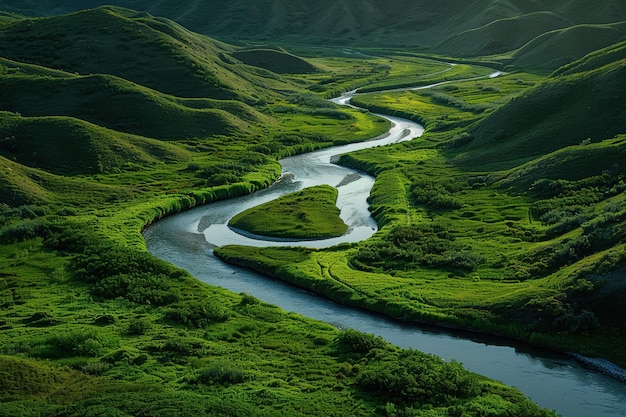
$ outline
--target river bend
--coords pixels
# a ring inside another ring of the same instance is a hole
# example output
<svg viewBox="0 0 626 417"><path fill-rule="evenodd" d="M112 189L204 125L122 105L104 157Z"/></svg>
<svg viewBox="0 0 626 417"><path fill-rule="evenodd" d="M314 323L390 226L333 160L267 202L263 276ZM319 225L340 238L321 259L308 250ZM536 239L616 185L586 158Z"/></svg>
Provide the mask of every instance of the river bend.
<svg viewBox="0 0 626 417"><path fill-rule="evenodd" d="M187 270L201 281L239 293L244 292L293 312L332 324L339 328L351 328L378 335L403 348L412 348L437 355L447 360L454 359L462 363L468 369L518 388L541 406L555 410L565 417L626 417L626 384L587 369L568 357L505 340L468 333L448 331L404 323L378 315L339 305L312 293L250 271L226 264L213 255L212 247L230 244L263 246L274 245L292 245L316 247L327 247L338 243L359 241L370 237L378 228L370 216L366 199L374 181L372 177L332 163L332 156L365 148L384 145L414 138L422 134L423 128L412 121L384 116L392 121L393 126L388 135L372 141L330 148L281 160L283 175L277 183L267 189L247 196L216 202L167 217L147 228L144 232L148 250L156 256ZM237 213L288 193L318 184L329 184L339 189L338 205L341 209L341 217L349 226L349 233L341 238L300 242L267 241L234 233L226 224ZM335 102L346 104L350 96L345 96Z"/></svg>

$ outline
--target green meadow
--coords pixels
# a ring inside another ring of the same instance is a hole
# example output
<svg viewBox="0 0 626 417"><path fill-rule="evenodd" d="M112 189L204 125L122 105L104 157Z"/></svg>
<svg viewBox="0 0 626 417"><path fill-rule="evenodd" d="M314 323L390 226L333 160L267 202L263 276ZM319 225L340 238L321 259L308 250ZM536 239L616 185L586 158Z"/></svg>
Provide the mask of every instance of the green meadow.
<svg viewBox="0 0 626 417"><path fill-rule="evenodd" d="M623 299L626 232L625 172L626 130L623 124L624 43L614 45L570 61L557 70L521 66L508 48L491 46L489 57L461 53L456 39L445 44L453 58L410 49L323 47L294 44L292 36L278 47L259 41L225 43L192 31L168 19L119 7L103 7L49 17L26 17L15 13L42 12L43 3L27 2L0 15L0 409L2 416L277 416L482 416L554 416L513 389L430 355L395 347L373 335L334 327L276 308L249 294L236 294L208 285L148 253L140 231L167 215L268 187L281 175L278 159L326 147L369 139L387 132L391 123L372 114L379 111L419 121L427 128L423 137L409 142L344 155L339 162L377 176L369 201L380 230L368 241L326 249L222 247L214 251L219 257L317 292L339 302L407 320L504 336L553 349L606 358L626 367ZM242 214L235 226L256 233L288 237L339 236L346 230L337 213L335 188L315 186ZM352 100L365 110L337 106L326 99L357 87L361 93ZM562 23L552 15L536 17L550 29ZM498 19L511 18L510 8L491 7ZM437 31L430 26L424 36L434 46ZM422 90L381 91L441 83ZM495 68L507 68L503 77L488 78ZM486 28L472 34L481 39L493 32ZM577 39L568 31L553 42ZM610 35L597 45L613 43Z"/></svg>
<svg viewBox="0 0 626 417"><path fill-rule="evenodd" d="M298 192L289 194L272 201L247 210L233 217L229 222L229 226L258 235L272 237L295 239L305 239L337 237L346 234L348 227L339 216L340 212L336 205L337 196L338 192L336 188L326 185L310 187Z"/></svg>

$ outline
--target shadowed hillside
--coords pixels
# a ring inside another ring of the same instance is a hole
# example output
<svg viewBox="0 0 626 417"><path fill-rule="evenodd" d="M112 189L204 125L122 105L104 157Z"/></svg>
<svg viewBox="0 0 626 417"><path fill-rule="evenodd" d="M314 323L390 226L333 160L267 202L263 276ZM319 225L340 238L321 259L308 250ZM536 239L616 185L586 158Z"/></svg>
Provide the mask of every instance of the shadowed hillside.
<svg viewBox="0 0 626 417"><path fill-rule="evenodd" d="M490 165L505 167L513 166L527 158L535 158L567 146L579 144L588 139L594 142L605 140L626 131L626 114L623 104L626 97L626 60L622 59L603 65L602 59L596 59L598 67L569 75L555 75L523 95L513 100L484 119L470 131L474 141L464 147L472 150L471 154L464 154L456 159L461 165L473 164ZM586 68L594 66L588 59Z"/></svg>
<svg viewBox="0 0 626 417"><path fill-rule="evenodd" d="M234 134L245 128L245 121L259 123L265 117L241 102L206 99L181 99L163 94L129 82L118 77L103 75L52 77L27 77L17 74L2 77L0 81L0 88L3 92L0 101L1 108L28 116L61 115L75 117L116 130L159 139L182 139L215 135Z"/></svg>
<svg viewBox="0 0 626 417"><path fill-rule="evenodd" d="M548 32L539 36L526 44L513 54L515 67L539 69L551 71L576 60L594 51L622 41L626 39L626 21L608 25L579 25L563 29Z"/></svg>
<svg viewBox="0 0 626 417"><path fill-rule="evenodd" d="M454 35L435 47L434 49L441 53L457 54L473 56L489 55L508 52L520 47L537 36L549 31L566 27L572 23L551 12L538 12L516 17L496 20L484 26Z"/></svg>
<svg viewBox="0 0 626 417"><path fill-rule="evenodd" d="M0 0L0 8L26 14L57 14L105 4L113 4L168 17L196 31L224 39L241 39L316 44L408 47L456 56L473 56L513 51L541 34L555 30L585 24L608 24L626 20L626 4L619 0L609 0L590 6L589 0L536 0L479 0L469 3L447 0L390 0L321 0L314 3L304 1L264 0L255 2L218 0L209 2L181 2L170 0L151 2L144 0L112 0L107 2L94 0L73 4L59 0L51 0L43 3L33 0L22 1L18 6L7 0ZM599 47L607 46L611 43L602 43Z"/></svg>
<svg viewBox="0 0 626 417"><path fill-rule="evenodd" d="M152 139L120 133L77 119L59 116L33 117L26 118L6 112L0 112L0 151L1 155L28 166L40 168L53 173L65 175L107 173L122 169L132 161L136 164L144 164L168 161L185 160L189 158L188 153L178 147Z"/></svg>

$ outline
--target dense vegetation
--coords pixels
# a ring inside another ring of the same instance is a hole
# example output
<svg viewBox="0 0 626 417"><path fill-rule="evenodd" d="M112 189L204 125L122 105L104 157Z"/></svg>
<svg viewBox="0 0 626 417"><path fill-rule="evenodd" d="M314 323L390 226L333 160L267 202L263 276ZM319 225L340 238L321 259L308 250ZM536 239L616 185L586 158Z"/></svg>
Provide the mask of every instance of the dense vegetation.
<svg viewBox="0 0 626 417"><path fill-rule="evenodd" d="M389 123L365 111L336 106L325 99L340 92L366 86L362 91L446 82L435 88L356 96L359 105L419 120L427 127L425 139L343 156L341 162L378 176L369 202L381 230L367 242L323 250L227 247L215 250L220 256L318 292L342 302L410 320L495 333L558 349L606 357L624 366L624 264L626 257L625 138L620 100L624 95L624 44L618 44L571 63L548 76L518 72L490 80L491 69L466 62L455 66L411 52L294 47L291 53L275 47L240 48L193 33L172 21L122 8L104 7L55 17L29 18L0 13L0 403L0 416L158 415L179 416L370 415L549 416L517 391L464 370L461 365L415 351L401 350L372 335L333 327L285 312L246 294L235 294L202 284L186 273L147 254L140 230L167 214L268 187L281 173L277 158L376 136L388 130ZM527 2L496 2L458 31L497 32L499 18L543 22L546 30L565 24L558 16L537 15ZM606 16L624 11L617 0L581 18L579 2L570 1L560 9L573 23L611 23ZM20 12L41 10L42 2L22 2ZM431 44L441 41L436 20L429 29ZM291 67L279 75L270 64L276 59ZM512 54L484 59L508 64ZM456 2L444 2L440 10L449 12ZM180 8L158 2L165 12ZM521 122L508 131L512 118Z"/></svg>

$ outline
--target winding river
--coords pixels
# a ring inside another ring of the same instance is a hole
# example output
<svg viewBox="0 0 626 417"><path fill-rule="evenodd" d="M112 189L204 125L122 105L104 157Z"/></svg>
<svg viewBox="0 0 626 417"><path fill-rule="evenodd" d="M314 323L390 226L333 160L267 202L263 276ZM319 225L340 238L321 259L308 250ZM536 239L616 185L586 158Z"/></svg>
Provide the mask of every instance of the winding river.
<svg viewBox="0 0 626 417"><path fill-rule="evenodd" d="M265 301L308 317L330 323L340 328L351 328L378 335L403 348L412 348L437 355L447 360L454 359L462 363L468 369L518 388L541 406L555 410L565 417L591 417L626 416L626 384L585 368L569 357L506 340L462 332L450 331L403 323L378 315L339 305L309 292L246 270L223 263L212 254L212 247L230 244L238 244L262 246L275 245L293 245L315 247L325 247L344 242L360 241L369 237L377 230L376 223L371 219L366 200L374 181L372 177L332 163L333 156L360 149L389 144L421 136L424 128L410 121L386 116L394 125L387 135L371 141L330 148L281 160L283 175L279 181L268 189L243 197L217 202L168 217L147 228L144 232L148 250L155 255L187 270L201 281L228 289L236 293L245 292ZM341 209L341 217L350 227L348 234L340 238L317 241L292 242L286 241L266 241L253 236L243 236L235 233L227 227L228 220L237 213L287 193L318 184L331 184L339 189L338 205ZM350 96L335 100L341 104L346 104Z"/></svg>

